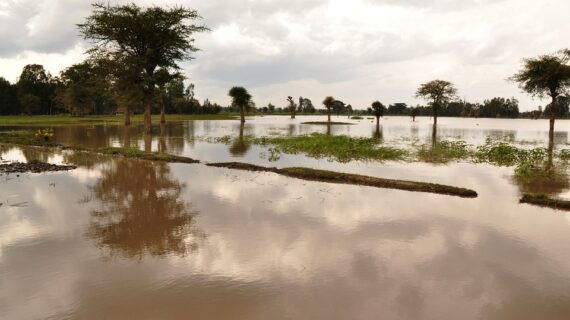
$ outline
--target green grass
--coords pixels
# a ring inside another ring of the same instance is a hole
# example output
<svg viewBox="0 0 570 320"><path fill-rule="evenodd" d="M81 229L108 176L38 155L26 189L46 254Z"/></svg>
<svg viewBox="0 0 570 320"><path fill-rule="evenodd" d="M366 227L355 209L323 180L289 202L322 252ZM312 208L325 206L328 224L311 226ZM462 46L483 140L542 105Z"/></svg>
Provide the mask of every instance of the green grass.
<svg viewBox="0 0 570 320"><path fill-rule="evenodd" d="M95 152L102 154L113 155L119 155L128 158L133 158L146 160L167 162L190 163L198 163L199 161L186 157L177 156L165 153L153 152L146 152L136 148L128 147L105 147L96 149Z"/></svg>
<svg viewBox="0 0 570 320"><path fill-rule="evenodd" d="M103 115L78 117L67 115L59 115L51 116L45 115L31 116L21 115L19 116L0 116L0 126L5 125L22 125L45 126L49 125L53 126L64 125L88 125L110 123L115 123L122 124L124 121L124 116L120 115ZM170 115L166 115L166 121L172 121L201 120L234 120L238 118L235 114L227 113L223 113L221 114L202 114L182 115L176 114ZM143 122L143 115L134 115L130 117L132 123ZM160 115L153 115L152 118L153 122L157 123L160 119Z"/></svg>
<svg viewBox="0 0 570 320"><path fill-rule="evenodd" d="M318 133L314 133L309 135L305 135L288 137L275 137L247 138L249 142L264 146L274 146L273 152L279 152L289 154L303 154L318 159L325 158L331 161L346 162L354 160L362 160L366 161L373 160L400 160L405 158L409 154L405 150L389 147L379 146L376 140L371 138L363 138L344 136L346 135L332 136Z"/></svg>
<svg viewBox="0 0 570 320"><path fill-rule="evenodd" d="M0 131L0 141L1 143L21 145L43 146L50 147L54 147L61 146L48 139L47 140L42 137L36 135L36 131L32 130L15 130L11 131Z"/></svg>
<svg viewBox="0 0 570 320"><path fill-rule="evenodd" d="M437 163L447 163L451 161L455 161L467 158L471 155L470 147L463 141L441 141L434 146L425 144L420 146L417 152L418 159L426 162Z"/></svg>

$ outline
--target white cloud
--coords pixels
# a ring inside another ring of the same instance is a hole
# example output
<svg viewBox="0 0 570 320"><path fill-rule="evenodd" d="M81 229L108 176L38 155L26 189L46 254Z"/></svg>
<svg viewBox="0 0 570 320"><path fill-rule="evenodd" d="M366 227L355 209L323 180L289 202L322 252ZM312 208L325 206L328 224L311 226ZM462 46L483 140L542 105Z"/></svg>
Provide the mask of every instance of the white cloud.
<svg viewBox="0 0 570 320"><path fill-rule="evenodd" d="M357 0L353 1L325 0L192 1L167 1L165 5L183 4L197 9L213 32L197 35L197 45L203 50L196 54L196 60L182 64L189 79L196 84L198 97L228 103L227 90L232 85L245 85L252 91L258 105L282 100L287 95L301 95L317 101L330 94L341 97L355 106L365 107L375 98L387 103L400 102L417 103L413 95L418 84L436 77L455 81L461 95L477 102L495 96L515 96L521 100L521 109L530 109L541 102L532 100L505 79L517 71L522 58L555 51L566 46L566 32L570 27L566 14L570 5L564 0L547 0L539 2L531 0L475 0L463 1L441 0ZM14 82L24 63L45 63L53 74L81 58L82 43L75 25L89 13L89 3L66 0L34 1L28 0L0 0L0 38L5 39L0 46L1 75ZM147 0L134 2L143 5L155 3ZM129 1L111 1L111 3L123 3Z"/></svg>

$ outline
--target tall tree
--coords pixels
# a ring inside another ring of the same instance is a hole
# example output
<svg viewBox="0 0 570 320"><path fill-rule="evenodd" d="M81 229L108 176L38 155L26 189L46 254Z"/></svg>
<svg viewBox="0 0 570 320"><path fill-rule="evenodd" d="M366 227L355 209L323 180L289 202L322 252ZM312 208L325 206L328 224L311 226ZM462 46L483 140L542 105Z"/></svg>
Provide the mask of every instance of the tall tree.
<svg viewBox="0 0 570 320"><path fill-rule="evenodd" d="M291 115L291 119L295 119L296 112L297 106L292 96L288 96L287 99L287 100L289 103L288 107Z"/></svg>
<svg viewBox="0 0 570 320"><path fill-rule="evenodd" d="M249 109L252 104L252 97L246 89L242 87L236 86L230 89L228 94L232 99L232 105L240 109L240 119L241 123L245 123L245 112L249 110Z"/></svg>
<svg viewBox="0 0 570 320"><path fill-rule="evenodd" d="M447 103L456 97L457 90L452 83L447 81L441 80L434 80L429 82L422 84L418 89L416 93L416 97L421 98L428 100L431 105L432 109L432 114L434 118L434 125L437 125L437 118L439 110Z"/></svg>
<svg viewBox="0 0 570 320"><path fill-rule="evenodd" d="M146 133L151 133L152 129L151 120L151 110L156 82L155 74L156 68L179 69L178 63L183 60L192 59L191 53L197 51L192 36L196 33L208 30L207 26L191 23L200 18L197 11L181 7L175 7L167 9L155 6L146 8L142 8L134 4L112 6L101 4L94 4L92 14L86 18L85 23L78 25L84 38L93 42L94 48L90 50L91 54L99 55L103 53L112 59L119 59L130 66L130 71L140 77L144 111L144 125Z"/></svg>
<svg viewBox="0 0 570 320"><path fill-rule="evenodd" d="M549 112L550 119L549 128L549 140L553 142L555 119L558 113L558 109L557 98L561 95L567 93L570 85L570 67L568 64L570 57L570 49L553 55L543 55L536 58L527 58L523 60L523 65L520 71L510 78L513 81L517 82L521 89L533 96L541 98L548 96L551 98L551 112Z"/></svg>
<svg viewBox="0 0 570 320"><path fill-rule="evenodd" d="M322 103L325 107L327 109L328 121L330 124L331 120L331 112L334 106L335 101L336 101L334 97L330 96L327 96L323 101Z"/></svg>
<svg viewBox="0 0 570 320"><path fill-rule="evenodd" d="M31 64L24 67L17 83L18 95L18 99L25 112L29 114L52 114L53 99L55 95L55 87L53 83L51 75L46 71L42 65L36 64Z"/></svg>
<svg viewBox="0 0 570 320"><path fill-rule="evenodd" d="M16 114L20 112L20 107L17 96L17 87L2 77L0 77L0 114L6 115L9 114Z"/></svg>

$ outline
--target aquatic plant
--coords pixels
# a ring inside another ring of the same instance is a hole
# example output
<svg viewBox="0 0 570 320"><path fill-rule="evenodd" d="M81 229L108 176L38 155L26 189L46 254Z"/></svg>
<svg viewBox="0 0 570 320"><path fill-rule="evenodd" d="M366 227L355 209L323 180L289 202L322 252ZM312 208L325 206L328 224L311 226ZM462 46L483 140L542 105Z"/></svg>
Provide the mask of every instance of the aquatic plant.
<svg viewBox="0 0 570 320"><path fill-rule="evenodd" d="M333 136L317 133L312 133L314 134L289 137L273 137L249 138L252 143L264 146L274 146L273 153L278 152L290 154L303 154L318 159L325 158L331 161L346 162L354 160L401 160L409 154L406 150L383 146L379 146L376 140L371 138L355 137L351 137L343 135Z"/></svg>
<svg viewBox="0 0 570 320"><path fill-rule="evenodd" d="M472 154L468 144L464 141L440 141L434 145L430 145L424 144L420 146L417 152L418 158L423 161L435 163L446 163L451 161L456 160L464 159L468 157Z"/></svg>

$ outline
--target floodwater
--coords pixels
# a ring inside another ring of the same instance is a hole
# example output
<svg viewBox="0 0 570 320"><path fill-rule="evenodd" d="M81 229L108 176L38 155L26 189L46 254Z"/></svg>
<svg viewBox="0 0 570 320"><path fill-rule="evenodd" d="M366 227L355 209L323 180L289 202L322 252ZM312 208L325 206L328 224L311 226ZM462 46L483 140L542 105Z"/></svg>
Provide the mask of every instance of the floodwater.
<svg viewBox="0 0 570 320"><path fill-rule="evenodd" d="M277 162L269 162L262 147L239 145L240 125L234 121L196 121L169 124L147 142L136 125L126 133L121 126L55 127L55 140L92 147L129 145L183 155L206 161L241 161L274 166L296 165L370 174L375 176L438 182L474 189L480 194L475 199L298 180L271 173L247 172L208 167L202 164L168 164L31 148L0 148L3 160L40 160L55 163L75 163L76 171L0 176L0 319L570 319L570 213L518 203L520 192L537 189L566 198L570 194L568 183L538 185L514 180L512 168L469 163L450 164L354 162L343 164L296 155L283 155ZM461 139L473 144L482 144L489 135L524 145L544 145L548 137L546 120L442 119L438 131L439 139ZM382 134L386 144L405 144L414 139L427 143L432 136L428 118L419 118L416 124L404 117L383 119ZM308 118L264 117L248 121L243 134L260 135L326 132L329 128L299 124ZM333 126L330 133L372 137L376 126L365 118L350 126ZM557 121L556 143L560 149L567 145L570 121ZM209 143L196 137L228 135L237 139L228 145Z"/></svg>

